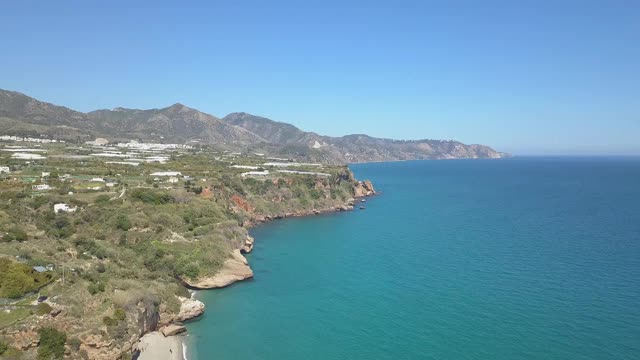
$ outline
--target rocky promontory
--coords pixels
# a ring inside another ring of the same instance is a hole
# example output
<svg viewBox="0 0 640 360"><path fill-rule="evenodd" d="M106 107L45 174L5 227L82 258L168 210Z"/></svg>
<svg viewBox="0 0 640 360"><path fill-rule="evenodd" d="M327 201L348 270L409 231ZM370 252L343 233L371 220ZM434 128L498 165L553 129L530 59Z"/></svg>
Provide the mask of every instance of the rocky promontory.
<svg viewBox="0 0 640 360"><path fill-rule="evenodd" d="M240 249L232 250L231 257L224 261L222 269L215 274L210 276L207 276L196 279L182 279L187 286L194 289L207 289L220 288L228 286L235 282L247 279L253 277L253 272L249 266L245 257L241 254Z"/></svg>

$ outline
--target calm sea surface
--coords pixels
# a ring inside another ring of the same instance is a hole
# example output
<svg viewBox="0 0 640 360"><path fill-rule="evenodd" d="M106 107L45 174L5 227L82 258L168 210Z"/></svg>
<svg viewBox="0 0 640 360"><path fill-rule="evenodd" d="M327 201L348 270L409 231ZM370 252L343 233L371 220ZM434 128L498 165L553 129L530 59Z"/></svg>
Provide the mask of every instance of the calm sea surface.
<svg viewBox="0 0 640 360"><path fill-rule="evenodd" d="M248 257L256 278L221 290L199 292L208 309L203 318L188 325L188 353L190 360L223 359L396 359L640 359L640 158L517 158L500 160L424 161L352 165L358 179L371 179L382 194L369 200L364 211L276 221L253 230L257 246Z"/></svg>

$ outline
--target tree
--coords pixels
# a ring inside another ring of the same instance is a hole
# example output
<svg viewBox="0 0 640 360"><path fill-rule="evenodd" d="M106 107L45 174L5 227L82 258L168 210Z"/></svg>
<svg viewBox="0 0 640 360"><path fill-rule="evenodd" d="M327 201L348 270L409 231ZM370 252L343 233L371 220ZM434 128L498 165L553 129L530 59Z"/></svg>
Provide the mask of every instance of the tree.
<svg viewBox="0 0 640 360"><path fill-rule="evenodd" d="M37 358L43 360L58 359L62 359L65 351L64 347L66 342L67 337L65 333L59 331L52 327L39 328L38 333L40 337Z"/></svg>
<svg viewBox="0 0 640 360"><path fill-rule="evenodd" d="M51 306L49 304L42 302L43 303L39 303L36 307L37 308L36 311L37 315L43 315L48 314L53 310Z"/></svg>

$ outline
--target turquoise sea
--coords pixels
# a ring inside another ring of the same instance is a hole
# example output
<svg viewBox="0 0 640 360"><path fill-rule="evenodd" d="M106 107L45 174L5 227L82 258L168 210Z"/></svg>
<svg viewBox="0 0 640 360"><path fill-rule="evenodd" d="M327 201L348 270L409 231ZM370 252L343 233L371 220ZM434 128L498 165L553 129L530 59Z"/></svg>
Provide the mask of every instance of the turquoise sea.
<svg viewBox="0 0 640 360"><path fill-rule="evenodd" d="M351 167L360 179L371 179L381 194L367 201L366 210L271 222L252 231L256 239L255 251L248 256L256 278L221 290L198 293L208 308L203 318L188 325L188 353L190 360L223 359L396 359L640 359L640 158L618 158L518 157L510 159L490 160L422 161L355 165Z"/></svg>

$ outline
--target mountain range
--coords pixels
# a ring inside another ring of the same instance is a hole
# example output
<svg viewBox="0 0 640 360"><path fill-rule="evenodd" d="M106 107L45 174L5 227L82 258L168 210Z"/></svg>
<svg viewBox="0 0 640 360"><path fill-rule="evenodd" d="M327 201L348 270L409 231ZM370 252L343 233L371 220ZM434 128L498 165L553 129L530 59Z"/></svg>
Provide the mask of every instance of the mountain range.
<svg viewBox="0 0 640 360"><path fill-rule="evenodd" d="M144 110L121 108L98 110L86 113L41 101L18 92L0 89L0 135L9 135L54 138L74 142L82 142L99 137L114 141L138 140L147 142L194 143L207 144L222 150L262 152L277 156L294 157L318 162L339 163L422 159L497 158L509 156L484 145L467 145L457 141L433 140L397 140L376 138L360 134L332 137L304 131L292 125L245 113L231 113L222 119L178 103L165 108Z"/></svg>

